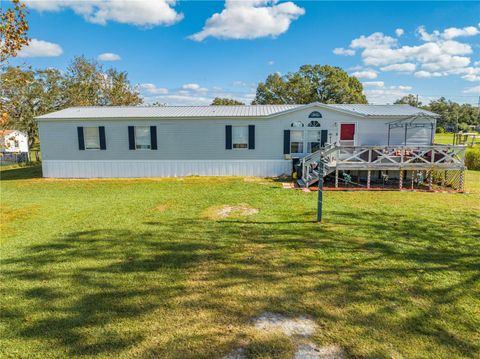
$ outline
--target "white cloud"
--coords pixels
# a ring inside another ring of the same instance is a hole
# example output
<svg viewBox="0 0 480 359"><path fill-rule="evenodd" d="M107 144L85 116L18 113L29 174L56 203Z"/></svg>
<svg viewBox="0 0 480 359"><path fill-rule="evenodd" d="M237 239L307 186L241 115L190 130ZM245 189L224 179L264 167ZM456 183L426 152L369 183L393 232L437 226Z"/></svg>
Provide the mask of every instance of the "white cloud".
<svg viewBox="0 0 480 359"><path fill-rule="evenodd" d="M474 87L468 88L463 91L463 93L472 94L480 94L480 86L476 86Z"/></svg>
<svg viewBox="0 0 480 359"><path fill-rule="evenodd" d="M187 86L188 90L182 87L175 89L159 89L153 84L141 84L140 89L146 103L160 102L170 105L209 105L215 97L220 97L233 98L245 103L249 103L255 98L255 90L246 89L230 91L214 85L211 89L204 89L206 91L199 91L191 90L191 88L197 88L196 86ZM185 85L196 85L191 83ZM203 89L201 86L197 89Z"/></svg>
<svg viewBox="0 0 480 359"><path fill-rule="evenodd" d="M401 37L404 33L404 30L401 28L397 28L395 31L395 33L397 37Z"/></svg>
<svg viewBox="0 0 480 359"><path fill-rule="evenodd" d="M364 78L365 79L373 79L377 78L378 75L377 72L376 72L372 70L367 70L363 71L359 71L352 73L352 76L354 76L360 79Z"/></svg>
<svg viewBox="0 0 480 359"><path fill-rule="evenodd" d="M425 41L435 41L443 39L446 40L450 40L459 37L468 37L475 36L480 34L480 29L474 26L469 26L462 28L456 28L454 27L448 28L441 32L439 30L435 30L431 33L427 32L424 26L420 26L417 30L418 34L419 34L421 39Z"/></svg>
<svg viewBox="0 0 480 359"><path fill-rule="evenodd" d="M118 54L112 53L102 53L96 58L100 61L117 61L121 60L121 58Z"/></svg>
<svg viewBox="0 0 480 359"><path fill-rule="evenodd" d="M407 91L400 89L373 89L371 90L365 90L365 94L369 103L374 104L392 104L398 99L409 94Z"/></svg>
<svg viewBox="0 0 480 359"><path fill-rule="evenodd" d="M368 81L366 82L362 82L363 86L368 87L379 87L383 88L384 86L384 82L382 81Z"/></svg>
<svg viewBox="0 0 480 359"><path fill-rule="evenodd" d="M337 55L350 56L354 56L355 54L355 50L342 48L335 48L333 51L333 53Z"/></svg>
<svg viewBox="0 0 480 359"><path fill-rule="evenodd" d="M381 67L381 70L384 71L388 71L407 72L412 72L416 70L416 65L412 63L402 63L398 64L394 64L383 67Z"/></svg>
<svg viewBox="0 0 480 359"><path fill-rule="evenodd" d="M272 60L268 61L268 65L272 66L273 64L274 66L274 62L275 61Z"/></svg>
<svg viewBox="0 0 480 359"><path fill-rule="evenodd" d="M213 37L223 39L253 39L261 37L275 37L285 32L289 29L291 22L297 19L306 12L304 9L299 7L292 2L286 2L277 4L277 0L225 0L225 7L222 12L213 14L206 22L204 27L201 31L190 36L189 38L196 41L202 41L208 37Z"/></svg>
<svg viewBox="0 0 480 359"><path fill-rule="evenodd" d="M175 11L176 0L132 0L128 1L122 0L26 0L27 6L31 9L37 10L43 12L52 11L56 12L68 9L73 10L76 14L81 16L88 22L104 25L108 22L112 21L140 26L172 25L182 19L183 15Z"/></svg>
<svg viewBox="0 0 480 359"><path fill-rule="evenodd" d="M149 83L143 83L145 84L140 84L140 89L145 91L150 94L166 94L170 91L166 88L160 88L156 87L156 85Z"/></svg>
<svg viewBox="0 0 480 359"><path fill-rule="evenodd" d="M414 75L415 77L422 78L440 77L442 76L442 73L436 72L430 72L422 70L421 71L415 72Z"/></svg>
<svg viewBox="0 0 480 359"><path fill-rule="evenodd" d="M41 40L35 39L33 37L27 46L25 46L18 52L17 57L23 58L42 57L55 57L59 56L63 54L63 50L60 45L53 43Z"/></svg>
<svg viewBox="0 0 480 359"><path fill-rule="evenodd" d="M350 47L354 49L361 48L365 49L370 48L376 48L387 49L397 44L397 40L391 37L387 36L380 32L376 32L368 36L363 35L358 38L351 41Z"/></svg>
<svg viewBox="0 0 480 359"><path fill-rule="evenodd" d="M388 36L381 32L376 32L367 36L363 35L351 41L348 49L338 48L337 52L342 53L349 50L361 50L361 57L364 66L383 71L394 71L408 73L414 73L415 77L425 78L458 75L466 81L477 81L480 76L478 69L478 60L472 67L470 55L475 51L472 45L464 42L460 42L454 39L467 36L474 36L480 33L480 29L474 26L469 26L462 28L447 28L443 32L436 30L431 33L427 32L424 27L418 27L417 32L424 43L417 45L399 45L399 39ZM364 73L363 69L359 69L360 77ZM396 31L397 36L403 32Z"/></svg>
<svg viewBox="0 0 480 359"><path fill-rule="evenodd" d="M403 90L405 91L412 90L412 86L409 86L399 85L397 86L392 86L389 88L394 89Z"/></svg>
<svg viewBox="0 0 480 359"><path fill-rule="evenodd" d="M199 84L195 83L188 83L181 86L184 91L203 92L207 92L208 90L209 89L200 86Z"/></svg>

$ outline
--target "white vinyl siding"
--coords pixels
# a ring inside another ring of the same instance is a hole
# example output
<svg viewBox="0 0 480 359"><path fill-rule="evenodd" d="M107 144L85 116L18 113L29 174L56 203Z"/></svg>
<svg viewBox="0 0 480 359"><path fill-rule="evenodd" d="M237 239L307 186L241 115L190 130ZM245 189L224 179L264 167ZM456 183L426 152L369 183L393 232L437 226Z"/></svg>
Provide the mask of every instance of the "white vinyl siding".
<svg viewBox="0 0 480 359"><path fill-rule="evenodd" d="M99 127L84 127L85 147L85 149L100 149L100 148Z"/></svg>

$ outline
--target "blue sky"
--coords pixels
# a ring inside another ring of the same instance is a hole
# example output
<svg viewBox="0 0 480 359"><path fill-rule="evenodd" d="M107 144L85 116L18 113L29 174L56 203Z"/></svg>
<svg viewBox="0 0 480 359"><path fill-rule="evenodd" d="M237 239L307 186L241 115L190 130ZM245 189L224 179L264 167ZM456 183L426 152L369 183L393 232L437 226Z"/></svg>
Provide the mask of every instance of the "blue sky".
<svg viewBox="0 0 480 359"><path fill-rule="evenodd" d="M139 87L147 102L158 101L169 104L208 104L214 96L229 96L248 102L253 98L257 83L273 72L285 73L297 70L301 64L327 64L339 66L359 77L364 84L369 101L373 103L388 103L407 93L418 94L424 102L443 95L456 101L476 104L480 93L480 2L369 2L271 1L266 0L236 1L208 1L136 0L122 2L111 0L28 0L30 37L36 40L10 63L64 69L75 55L83 55L128 72L130 80Z"/></svg>

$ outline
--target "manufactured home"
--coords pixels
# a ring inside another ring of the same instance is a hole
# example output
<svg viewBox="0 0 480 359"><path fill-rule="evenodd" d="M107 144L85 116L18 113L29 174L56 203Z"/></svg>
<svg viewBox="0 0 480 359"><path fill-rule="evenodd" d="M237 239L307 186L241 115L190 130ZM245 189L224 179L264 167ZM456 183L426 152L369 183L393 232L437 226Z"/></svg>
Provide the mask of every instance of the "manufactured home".
<svg viewBox="0 0 480 359"><path fill-rule="evenodd" d="M383 105L329 104L313 103L306 105L197 106L133 107L73 107L38 117L43 173L43 177L74 178L142 177L211 176L278 176L291 173L298 161L322 149L328 144L348 148L358 148L364 146L429 146L433 144L437 115L433 113L407 105Z"/></svg>

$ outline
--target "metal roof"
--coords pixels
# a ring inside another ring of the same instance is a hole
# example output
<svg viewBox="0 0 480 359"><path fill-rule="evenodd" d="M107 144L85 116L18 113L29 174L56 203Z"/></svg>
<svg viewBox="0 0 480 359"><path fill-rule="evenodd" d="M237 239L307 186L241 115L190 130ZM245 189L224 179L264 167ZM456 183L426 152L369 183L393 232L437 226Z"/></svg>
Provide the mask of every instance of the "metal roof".
<svg viewBox="0 0 480 359"><path fill-rule="evenodd" d="M37 117L37 119L69 119L120 118L193 118L218 117L222 118L229 117L268 117L294 111L298 109L313 107L322 107L364 117L389 117L402 118L420 114L430 116L437 116L436 114L407 105L374 105L352 104L326 104L314 103L306 105L252 105L230 106L163 106L159 107L155 106L146 107L138 106L106 106L84 107L72 107Z"/></svg>
<svg viewBox="0 0 480 359"><path fill-rule="evenodd" d="M371 116L388 117L393 116L397 117L402 117L418 115L423 115L435 117L439 117L435 113L405 104L387 105L380 105L358 104L330 104L326 106L351 112L354 112L363 116Z"/></svg>

